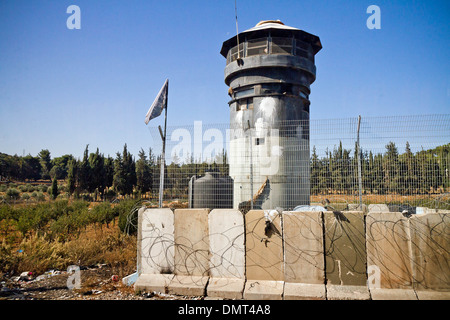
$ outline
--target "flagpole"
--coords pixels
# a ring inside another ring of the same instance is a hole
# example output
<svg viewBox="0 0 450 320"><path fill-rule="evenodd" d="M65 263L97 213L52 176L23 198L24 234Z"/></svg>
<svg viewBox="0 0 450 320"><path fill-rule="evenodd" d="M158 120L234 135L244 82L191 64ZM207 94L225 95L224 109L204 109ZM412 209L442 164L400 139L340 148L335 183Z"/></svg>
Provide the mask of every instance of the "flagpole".
<svg viewBox="0 0 450 320"><path fill-rule="evenodd" d="M165 156L166 135L167 117L168 96L168 81L167 81L165 105L165 114L164 129L164 133L160 136L162 136L162 144L163 142L162 150L161 163L160 167L161 169L160 174L160 178L159 199L159 208L163 208L163 200L164 180Z"/></svg>

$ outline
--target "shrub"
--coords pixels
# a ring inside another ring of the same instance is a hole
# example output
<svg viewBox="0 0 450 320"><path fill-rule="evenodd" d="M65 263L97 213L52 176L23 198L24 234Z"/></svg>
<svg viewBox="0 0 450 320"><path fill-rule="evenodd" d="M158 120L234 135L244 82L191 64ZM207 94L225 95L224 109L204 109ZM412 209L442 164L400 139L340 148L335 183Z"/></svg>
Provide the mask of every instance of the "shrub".
<svg viewBox="0 0 450 320"><path fill-rule="evenodd" d="M16 267L18 272L30 270L37 274L42 273L50 269L57 269L61 270L67 268L67 265L71 262L67 256L65 246L63 243L56 241L49 242L42 237L36 235L28 239L24 239L20 245L20 248L24 251Z"/></svg>
<svg viewBox="0 0 450 320"><path fill-rule="evenodd" d="M0 245L0 272L9 272L13 273L17 272L18 266L19 256L15 255L12 246L6 243L5 238Z"/></svg>
<svg viewBox="0 0 450 320"><path fill-rule="evenodd" d="M37 196L37 200L40 201L44 201L45 199L45 198L44 194L40 191L41 192L38 192Z"/></svg>
<svg viewBox="0 0 450 320"><path fill-rule="evenodd" d="M112 189L110 189L106 191L104 195L105 199L110 200L112 200L115 196L116 198L116 192Z"/></svg>
<svg viewBox="0 0 450 320"><path fill-rule="evenodd" d="M136 234L137 230L138 210L140 209L141 205L140 206L141 201L137 200L124 200L119 203L115 208L119 217L118 225L121 232L131 235L132 234Z"/></svg>
<svg viewBox="0 0 450 320"><path fill-rule="evenodd" d="M8 199L18 199L20 196L20 191L14 188L10 188L6 191L6 195Z"/></svg>
<svg viewBox="0 0 450 320"><path fill-rule="evenodd" d="M82 200L85 201L91 202L94 201L94 200L90 194L82 194L81 197Z"/></svg>
<svg viewBox="0 0 450 320"><path fill-rule="evenodd" d="M28 200L30 197L31 196L27 193L23 193L21 197L23 200Z"/></svg>
<svg viewBox="0 0 450 320"><path fill-rule="evenodd" d="M93 218L93 222L100 224L106 223L109 227L109 223L114 219L117 214L117 210L114 210L116 209L110 206L112 205L108 202L104 202L97 205L92 209L91 213Z"/></svg>

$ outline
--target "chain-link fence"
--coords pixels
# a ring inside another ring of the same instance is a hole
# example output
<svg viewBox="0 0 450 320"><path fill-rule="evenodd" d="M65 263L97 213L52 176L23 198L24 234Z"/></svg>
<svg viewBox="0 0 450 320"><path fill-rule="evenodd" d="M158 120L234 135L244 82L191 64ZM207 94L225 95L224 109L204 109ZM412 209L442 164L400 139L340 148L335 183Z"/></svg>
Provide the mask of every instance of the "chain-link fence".
<svg viewBox="0 0 450 320"><path fill-rule="evenodd" d="M450 115L423 115L419 116L404 116L334 119L272 123L254 121L240 122L235 128L225 124L208 124L198 121L191 125L167 127L164 205L183 207L236 208L245 211L252 209L272 209L279 207L285 210L293 210L302 206L324 207L338 210L357 209L359 205L387 204L391 211L407 211L415 213L416 208L450 209L449 191L450 187L449 171L450 157ZM160 157L156 157L152 170L152 199L157 201L160 183ZM162 144L158 129L149 127L153 139L152 150L156 155L160 152Z"/></svg>

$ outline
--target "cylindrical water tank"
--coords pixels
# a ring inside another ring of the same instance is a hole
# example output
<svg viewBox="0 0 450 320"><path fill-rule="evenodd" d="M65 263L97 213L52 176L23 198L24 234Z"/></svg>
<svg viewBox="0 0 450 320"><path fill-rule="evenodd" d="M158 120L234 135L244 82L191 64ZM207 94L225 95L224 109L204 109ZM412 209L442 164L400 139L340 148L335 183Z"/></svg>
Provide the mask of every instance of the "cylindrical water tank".
<svg viewBox="0 0 450 320"><path fill-rule="evenodd" d="M189 184L189 208L208 208L212 209L223 208L233 208L233 180L228 176L222 176L217 172L206 172L204 176L198 179L193 175Z"/></svg>
<svg viewBox="0 0 450 320"><path fill-rule="evenodd" d="M279 207L289 211L299 205L309 205L310 191L309 101L310 85L315 81L316 69L313 56L323 47L318 37L298 29L287 26L279 21L262 21L252 28L224 42L220 53L228 60L225 70L225 83L229 86L230 128L229 162L230 175L234 182L234 208L240 208L252 202L255 209L271 209Z"/></svg>

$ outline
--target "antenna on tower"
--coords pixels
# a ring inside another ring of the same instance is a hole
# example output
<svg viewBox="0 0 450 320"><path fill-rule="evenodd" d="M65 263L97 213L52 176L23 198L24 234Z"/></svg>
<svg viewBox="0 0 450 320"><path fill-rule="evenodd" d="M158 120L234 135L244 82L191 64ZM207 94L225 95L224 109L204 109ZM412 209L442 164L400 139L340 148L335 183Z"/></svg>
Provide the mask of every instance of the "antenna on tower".
<svg viewBox="0 0 450 320"><path fill-rule="evenodd" d="M237 40L237 44L238 57L237 59L239 64L240 59L241 59L240 55L239 40L238 24L237 9L237 0L235 0L235 14L236 26Z"/></svg>

